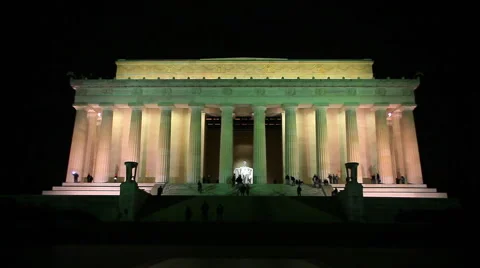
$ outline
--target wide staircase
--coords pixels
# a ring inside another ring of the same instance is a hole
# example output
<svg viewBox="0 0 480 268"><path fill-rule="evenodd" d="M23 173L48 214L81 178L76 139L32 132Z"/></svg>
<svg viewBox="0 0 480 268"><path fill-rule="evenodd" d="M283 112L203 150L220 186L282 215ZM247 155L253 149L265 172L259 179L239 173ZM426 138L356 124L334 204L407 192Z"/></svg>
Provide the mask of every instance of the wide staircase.
<svg viewBox="0 0 480 268"><path fill-rule="evenodd" d="M428 188L426 184L363 184L363 193L364 197L384 197L407 198L448 198L447 193L437 192L437 188ZM346 184L332 184L332 188L336 188L340 191L344 190Z"/></svg>
<svg viewBox="0 0 480 268"><path fill-rule="evenodd" d="M201 193L199 192L196 184L167 184L164 189L162 195L173 196L173 195L180 196L236 196L241 195L238 188L228 184L203 184ZM283 184L254 184L250 186L249 196L297 196L297 187ZM316 188L309 185L303 185L301 195L304 196L330 196L332 188L329 186L324 186L321 188Z"/></svg>
<svg viewBox="0 0 480 268"><path fill-rule="evenodd" d="M65 182L60 186L54 186L51 190L43 191L41 195L76 195L99 196L120 196L120 183L79 183ZM158 183L138 183L140 189L141 189L152 195L157 195L158 189L162 184Z"/></svg>
<svg viewBox="0 0 480 268"><path fill-rule="evenodd" d="M141 189L152 195L157 195L160 185L164 188L162 194L168 196L234 196L241 195L237 187L233 187L229 184L203 184L202 194L198 192L196 184L186 184L138 183ZM426 184L363 184L364 197L410 198L447 198L447 194L438 192L436 188L428 188ZM67 182L59 186L54 186L51 190L43 191L42 195L67 195L108 196L118 196L120 193L120 183L75 183ZM297 187L283 184L269 184L257 185L255 184L250 186L249 196L297 196ZM334 187L341 191L345 188L345 184L332 184L318 188L308 185L303 185L301 195L304 196L330 196Z"/></svg>

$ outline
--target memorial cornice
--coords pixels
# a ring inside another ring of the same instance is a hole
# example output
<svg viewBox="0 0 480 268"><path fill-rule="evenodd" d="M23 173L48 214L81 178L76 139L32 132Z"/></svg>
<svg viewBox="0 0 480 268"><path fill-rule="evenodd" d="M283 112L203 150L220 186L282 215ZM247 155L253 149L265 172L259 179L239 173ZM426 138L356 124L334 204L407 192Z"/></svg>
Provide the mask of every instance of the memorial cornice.
<svg viewBox="0 0 480 268"><path fill-rule="evenodd" d="M394 79L314 79L307 80L301 79L257 80L253 79L249 80L233 79L226 80L222 79L214 80L164 80L71 80L72 87L76 89L75 104L82 103L92 103L111 102L115 104L130 103L147 104L163 102L178 103L185 103L197 102L209 104L251 104L258 105L264 103L272 104L291 103L337 103L356 102L363 104L383 102L394 103L414 102L414 96L413 92L418 85L418 80Z"/></svg>

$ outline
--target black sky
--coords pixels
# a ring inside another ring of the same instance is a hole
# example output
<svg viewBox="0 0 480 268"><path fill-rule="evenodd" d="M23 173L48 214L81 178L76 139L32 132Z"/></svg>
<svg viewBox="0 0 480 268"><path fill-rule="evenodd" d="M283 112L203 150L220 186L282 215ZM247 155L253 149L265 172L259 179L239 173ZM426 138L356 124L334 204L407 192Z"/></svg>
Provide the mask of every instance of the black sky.
<svg viewBox="0 0 480 268"><path fill-rule="evenodd" d="M448 7L395 4L387 1L368 6L364 3L335 2L338 4L300 1L262 3L232 2L216 3L180 1L146 3L139 1L122 3L118 2L73 3L68 1L60 1L49 8L47 13L48 27L44 44L50 66L46 71L50 80L42 94L32 94L32 101L46 103L44 113L55 114L55 120L32 120L31 125L42 130L41 134L21 133L30 137L28 165L38 178L32 178L29 171L22 178L31 192L49 188L53 184L60 184L65 175L73 124L74 113L72 108L73 92L69 87L65 74L70 71L96 77L113 78L115 71L114 61L118 59L194 59L214 57L271 57L297 59L360 59L369 58L375 61L374 70L376 78L399 77L413 78L417 72L423 72L422 84L416 93L418 106L415 112L424 176L429 185L456 194L460 192L460 186L454 186L450 175L460 169L456 161L450 159L442 165L435 162L451 155L455 147L447 142L452 116L440 108L447 98L441 93L452 85L449 78L453 74L457 47L452 37L454 24L442 18ZM438 114L443 112L445 118L440 120Z"/></svg>

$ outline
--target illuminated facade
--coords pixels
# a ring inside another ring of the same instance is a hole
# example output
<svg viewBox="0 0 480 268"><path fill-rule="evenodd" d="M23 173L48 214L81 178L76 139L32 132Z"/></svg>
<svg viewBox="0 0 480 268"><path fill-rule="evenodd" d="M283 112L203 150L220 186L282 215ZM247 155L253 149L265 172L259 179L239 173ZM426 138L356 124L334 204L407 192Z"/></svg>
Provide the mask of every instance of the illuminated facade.
<svg viewBox="0 0 480 268"><path fill-rule="evenodd" d="M124 177L123 162L128 161L139 162L138 181L155 182L194 183L204 176L205 146L205 121L211 116L221 116L219 176L220 183L228 182L234 171L233 122L236 116L251 116L253 120L253 164L255 183L267 183L267 158L265 122L270 117L281 116L282 132L283 174L292 175L309 183L314 173L325 179L328 174L338 174L344 179L346 175L341 173L346 162L359 162L359 177L365 179L378 172L384 184L395 183L395 177L405 176L410 184L423 184L413 113L415 107L414 92L419 80L397 79L373 79L372 60L304 60L234 58L230 59L186 60L173 61L118 60L116 78L112 80L72 80L71 85L76 91L74 106L77 110L68 168L67 182L73 182L72 172L77 172L83 179L90 172L97 182L109 182L115 176Z"/></svg>

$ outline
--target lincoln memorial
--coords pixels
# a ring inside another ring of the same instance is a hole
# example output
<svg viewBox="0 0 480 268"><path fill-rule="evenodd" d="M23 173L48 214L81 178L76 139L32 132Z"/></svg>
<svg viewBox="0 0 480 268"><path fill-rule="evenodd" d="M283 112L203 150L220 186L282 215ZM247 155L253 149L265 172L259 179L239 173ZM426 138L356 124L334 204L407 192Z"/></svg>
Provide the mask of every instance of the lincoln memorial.
<svg viewBox="0 0 480 268"><path fill-rule="evenodd" d="M118 60L115 79L71 79L71 85L76 91L74 104L76 114L66 181L74 182L73 173L77 173L81 182L90 174L96 182L122 181L125 176L124 161L138 162L137 182L195 183L207 176L220 183L230 183L235 169L245 165L253 169L253 184L282 183L287 174L310 184L314 173L324 180L330 174L338 174L341 183L345 183L345 162L359 162L359 182L369 183L371 176L378 173L383 184L394 184L397 177L404 176L409 184L423 184L413 113L415 107L414 92L420 81L409 79L375 79L372 70L373 60L301 60L250 58L225 58L219 59L184 60Z"/></svg>

